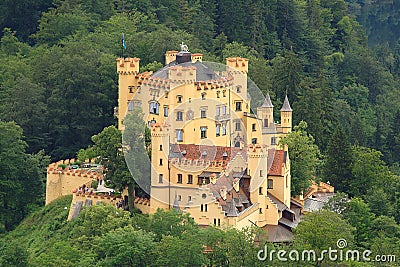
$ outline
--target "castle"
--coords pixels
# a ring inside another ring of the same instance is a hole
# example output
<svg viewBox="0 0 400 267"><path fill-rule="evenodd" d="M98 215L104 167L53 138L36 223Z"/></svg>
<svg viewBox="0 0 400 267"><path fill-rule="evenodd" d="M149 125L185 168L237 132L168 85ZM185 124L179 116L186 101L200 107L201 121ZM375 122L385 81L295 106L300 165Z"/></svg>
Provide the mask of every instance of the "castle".
<svg viewBox="0 0 400 267"><path fill-rule="evenodd" d="M165 55L165 66L154 73L149 72L139 73L140 58L117 58L117 72L119 76L119 99L117 112L119 129L124 130L123 120L126 115L137 107L141 108L151 131L151 183L149 207L146 205L146 212L153 213L158 209L175 209L190 214L199 225L224 225L239 228L254 225L268 229L270 240L277 241L287 241L290 237L290 230L297 225L302 205L290 197L290 165L289 154L286 148L282 149L278 145L279 139L292 130L292 111L287 96L280 111L280 123L274 122L273 111L274 107L268 94L260 106L253 112L251 108L252 99L248 90L248 59L239 57L227 58L224 66L202 62L202 54L190 53L183 44L180 51L167 51Z"/></svg>
<svg viewBox="0 0 400 267"><path fill-rule="evenodd" d="M249 59L239 57L227 58L226 65L211 63L202 61L202 54L190 53L185 45L181 45L181 51L167 51L165 55L165 66L156 72L139 72L140 58L118 58L116 64L119 77L119 97L116 112L119 130L124 131L124 117L137 108L141 108L151 133L151 176L149 198L136 198L133 205L144 213L154 213L158 209L175 209L188 214L200 225L232 226L239 229L254 225L267 229L270 241L282 242L291 240L292 235L291 229L297 226L304 202L293 199L290 194L290 185L291 181L289 152L286 147L278 145L280 139L292 131L292 110L286 96L280 111L280 124L274 121L274 107L268 94L264 97L253 93L247 78ZM108 194L98 194L94 192L78 190L78 186L85 184L89 187L92 180L102 181L104 177L100 170L60 168L61 164L72 164L71 160L51 164L47 170L46 205L61 195L73 194L69 219L76 217L83 206L87 206L101 202L117 206L122 202L127 203L127 195L124 191L121 198ZM260 102L253 111L250 104Z"/></svg>

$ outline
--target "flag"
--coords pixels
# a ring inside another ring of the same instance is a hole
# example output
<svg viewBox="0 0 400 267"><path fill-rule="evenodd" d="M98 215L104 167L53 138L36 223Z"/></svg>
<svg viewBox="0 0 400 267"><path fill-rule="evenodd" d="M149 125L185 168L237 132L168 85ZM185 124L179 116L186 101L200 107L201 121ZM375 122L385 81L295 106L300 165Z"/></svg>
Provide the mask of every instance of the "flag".
<svg viewBox="0 0 400 267"><path fill-rule="evenodd" d="M124 34L122 34L122 44L124 51L126 49L126 45L124 37Z"/></svg>

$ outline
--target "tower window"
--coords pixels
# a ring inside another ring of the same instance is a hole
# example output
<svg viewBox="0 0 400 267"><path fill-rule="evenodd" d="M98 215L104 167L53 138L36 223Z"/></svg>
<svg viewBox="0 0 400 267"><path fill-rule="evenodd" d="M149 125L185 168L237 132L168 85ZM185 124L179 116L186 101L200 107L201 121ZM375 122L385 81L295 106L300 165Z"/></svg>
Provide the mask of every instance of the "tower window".
<svg viewBox="0 0 400 267"><path fill-rule="evenodd" d="M216 116L220 116L220 108L221 110L220 106L217 106L216 109Z"/></svg>
<svg viewBox="0 0 400 267"><path fill-rule="evenodd" d="M159 183L163 183L163 174L159 174Z"/></svg>
<svg viewBox="0 0 400 267"><path fill-rule="evenodd" d="M153 114L159 114L159 104L156 102L150 102L150 113Z"/></svg>
<svg viewBox="0 0 400 267"><path fill-rule="evenodd" d="M175 114L177 114L176 121L183 121L183 112L181 111L179 111Z"/></svg>
<svg viewBox="0 0 400 267"><path fill-rule="evenodd" d="M160 145L159 148L160 151L164 150L163 149L162 145Z"/></svg>
<svg viewBox="0 0 400 267"><path fill-rule="evenodd" d="M128 102L128 111L133 111L134 107L134 101L132 100Z"/></svg>
<svg viewBox="0 0 400 267"><path fill-rule="evenodd" d="M204 107L202 108L201 109L201 118L206 118L206 108Z"/></svg>
<svg viewBox="0 0 400 267"><path fill-rule="evenodd" d="M252 125L252 131L256 131L256 124L254 122Z"/></svg>
<svg viewBox="0 0 400 267"><path fill-rule="evenodd" d="M242 109L242 102L239 101L235 103L236 111L241 111Z"/></svg>
<svg viewBox="0 0 400 267"><path fill-rule="evenodd" d="M260 177L264 176L263 175L263 171L261 170L260 170Z"/></svg>
<svg viewBox="0 0 400 267"><path fill-rule="evenodd" d="M163 164L163 159L159 159L159 165L162 166Z"/></svg>
<svg viewBox="0 0 400 267"><path fill-rule="evenodd" d="M224 124L226 123L222 124L222 135L226 135L226 124Z"/></svg>
<svg viewBox="0 0 400 267"><path fill-rule="evenodd" d="M164 106L164 116L167 117L168 117L168 113L169 109L168 106Z"/></svg>
<svg viewBox="0 0 400 267"><path fill-rule="evenodd" d="M220 136L220 128L221 128L220 124L217 124L216 127L216 136Z"/></svg>
<svg viewBox="0 0 400 267"><path fill-rule="evenodd" d="M257 144L257 138L252 138L252 144Z"/></svg>
<svg viewBox="0 0 400 267"><path fill-rule="evenodd" d="M264 119L264 127L268 127L269 126L268 119Z"/></svg>
<svg viewBox="0 0 400 267"><path fill-rule="evenodd" d="M271 137L271 145L276 145L276 137Z"/></svg>
<svg viewBox="0 0 400 267"><path fill-rule="evenodd" d="M227 107L228 106L224 105L222 107L222 115L226 115L227 113Z"/></svg>
<svg viewBox="0 0 400 267"><path fill-rule="evenodd" d="M216 97L219 98L220 98L220 91L216 91Z"/></svg>
<svg viewBox="0 0 400 267"><path fill-rule="evenodd" d="M188 177L188 182L186 183L191 184L193 183L193 175L189 174Z"/></svg>
<svg viewBox="0 0 400 267"><path fill-rule="evenodd" d="M263 195L263 188L261 187L259 187L259 195Z"/></svg>
<svg viewBox="0 0 400 267"><path fill-rule="evenodd" d="M239 93L241 92L241 85L238 85L236 88L236 92Z"/></svg>
<svg viewBox="0 0 400 267"><path fill-rule="evenodd" d="M268 189L273 189L273 179L268 179Z"/></svg>
<svg viewBox="0 0 400 267"><path fill-rule="evenodd" d="M177 101L178 103L182 103L182 96L180 95L177 96Z"/></svg>
<svg viewBox="0 0 400 267"><path fill-rule="evenodd" d="M181 185L182 181L182 174L178 174L177 184L178 183L180 183Z"/></svg>
<svg viewBox="0 0 400 267"><path fill-rule="evenodd" d="M235 129L236 131L240 131L241 129L241 121L240 120L236 120L235 125Z"/></svg>
<svg viewBox="0 0 400 267"><path fill-rule="evenodd" d="M207 128L203 126L203 127L200 128L201 132L201 137L202 139L207 138Z"/></svg>
<svg viewBox="0 0 400 267"><path fill-rule="evenodd" d="M176 133L177 135L177 142L182 142L183 140L183 130L179 129L179 131L178 129Z"/></svg>

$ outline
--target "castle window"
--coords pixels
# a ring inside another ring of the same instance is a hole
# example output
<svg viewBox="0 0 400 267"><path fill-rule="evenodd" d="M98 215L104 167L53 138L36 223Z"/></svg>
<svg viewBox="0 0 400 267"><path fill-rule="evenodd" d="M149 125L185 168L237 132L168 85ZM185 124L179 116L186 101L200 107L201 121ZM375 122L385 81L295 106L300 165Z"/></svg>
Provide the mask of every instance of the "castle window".
<svg viewBox="0 0 400 267"><path fill-rule="evenodd" d="M216 109L216 116L220 116L220 111L221 107L219 106L217 106Z"/></svg>
<svg viewBox="0 0 400 267"><path fill-rule="evenodd" d="M235 129L236 131L240 131L241 129L241 121L240 120L236 120L235 123Z"/></svg>
<svg viewBox="0 0 400 267"><path fill-rule="evenodd" d="M222 107L222 115L226 115L227 113L227 107L228 106L224 105Z"/></svg>
<svg viewBox="0 0 400 267"><path fill-rule="evenodd" d="M271 145L276 145L276 137L271 137Z"/></svg>
<svg viewBox="0 0 400 267"><path fill-rule="evenodd" d="M177 184L178 183L180 183L181 185L182 181L182 174L178 174Z"/></svg>
<svg viewBox="0 0 400 267"><path fill-rule="evenodd" d="M202 93L201 96L203 101L204 100L205 100L206 93Z"/></svg>
<svg viewBox="0 0 400 267"><path fill-rule="evenodd" d="M252 144L257 144L257 138L252 138Z"/></svg>
<svg viewBox="0 0 400 267"><path fill-rule="evenodd" d="M189 202L192 201L192 196L188 196L188 200Z"/></svg>
<svg viewBox="0 0 400 267"><path fill-rule="evenodd" d="M133 93L133 86L128 86L129 92L129 93Z"/></svg>
<svg viewBox="0 0 400 267"><path fill-rule="evenodd" d="M220 219L218 217L217 222L218 226L220 226Z"/></svg>
<svg viewBox="0 0 400 267"><path fill-rule="evenodd" d="M220 91L216 91L216 97L219 98L220 98Z"/></svg>
<svg viewBox="0 0 400 267"><path fill-rule="evenodd" d="M268 121L268 119L264 119L264 127L268 127L269 126Z"/></svg>
<svg viewBox="0 0 400 267"><path fill-rule="evenodd" d="M159 104L156 102L150 102L150 113L153 114L159 114Z"/></svg>
<svg viewBox="0 0 400 267"><path fill-rule="evenodd" d="M220 124L217 124L216 127L216 136L220 136L220 128L221 128Z"/></svg>
<svg viewBox="0 0 400 267"><path fill-rule="evenodd" d="M202 139L207 138L207 127L204 127L204 126L200 128L201 132L201 137Z"/></svg>
<svg viewBox="0 0 400 267"><path fill-rule="evenodd" d="M193 183L193 175L189 174L188 177L188 182L186 183L191 184Z"/></svg>
<svg viewBox="0 0 400 267"><path fill-rule="evenodd" d="M168 113L169 109L168 106L164 106L164 116L167 117L168 117Z"/></svg>
<svg viewBox="0 0 400 267"><path fill-rule="evenodd" d="M222 135L226 135L226 124L224 124L226 123L222 124Z"/></svg>
<svg viewBox="0 0 400 267"><path fill-rule="evenodd" d="M262 208L259 208L259 214L262 214Z"/></svg>
<svg viewBox="0 0 400 267"><path fill-rule="evenodd" d="M159 165L162 166L163 164L163 159L159 159Z"/></svg>
<svg viewBox="0 0 400 267"><path fill-rule="evenodd" d="M206 204L204 204L204 211L207 212L208 210L208 205Z"/></svg>
<svg viewBox="0 0 400 267"><path fill-rule="evenodd" d="M183 142L183 131L184 130L180 129L176 131L177 142Z"/></svg>
<svg viewBox="0 0 400 267"><path fill-rule="evenodd" d="M217 225L217 220L218 219L214 218L214 225Z"/></svg>
<svg viewBox="0 0 400 267"><path fill-rule="evenodd" d="M273 189L273 179L268 179L268 189Z"/></svg>
<svg viewBox="0 0 400 267"><path fill-rule="evenodd" d="M226 90L223 90L223 97L226 97Z"/></svg>
<svg viewBox="0 0 400 267"><path fill-rule="evenodd" d="M237 86L236 87L236 92L239 93L241 92L241 87L243 86L239 85Z"/></svg>
<svg viewBox="0 0 400 267"><path fill-rule="evenodd" d="M163 149L162 145L160 145L159 148L160 151L164 150Z"/></svg>
<svg viewBox="0 0 400 267"><path fill-rule="evenodd" d="M259 187L259 195L263 195L263 187Z"/></svg>
<svg viewBox="0 0 400 267"><path fill-rule="evenodd" d="M134 107L134 101L132 100L128 102L128 111L133 111Z"/></svg>
<svg viewBox="0 0 400 267"><path fill-rule="evenodd" d="M252 125L252 131L256 131L256 124L254 122Z"/></svg>
<svg viewBox="0 0 400 267"><path fill-rule="evenodd" d="M203 212L204 208L203 209L203 204L201 204L200 209L201 212Z"/></svg>
<svg viewBox="0 0 400 267"><path fill-rule="evenodd" d="M206 118L206 109L207 108L203 107L201 109L201 118Z"/></svg>
<svg viewBox="0 0 400 267"><path fill-rule="evenodd" d="M178 103L182 103L182 96L180 95L177 96L177 101Z"/></svg>
<svg viewBox="0 0 400 267"><path fill-rule="evenodd" d="M236 103L235 101L235 105L236 111L242 111L242 102L241 101L237 101Z"/></svg>
<svg viewBox="0 0 400 267"><path fill-rule="evenodd" d="M178 201L181 201L182 200L182 196L180 195L178 195Z"/></svg>
<svg viewBox="0 0 400 267"><path fill-rule="evenodd" d="M264 176L263 175L263 171L261 170L260 170L260 177Z"/></svg>
<svg viewBox="0 0 400 267"><path fill-rule="evenodd" d="M183 112L181 111L179 111L175 114L177 115L176 120L177 121L183 121Z"/></svg>
<svg viewBox="0 0 400 267"><path fill-rule="evenodd" d="M163 183L163 174L159 174L159 183Z"/></svg>

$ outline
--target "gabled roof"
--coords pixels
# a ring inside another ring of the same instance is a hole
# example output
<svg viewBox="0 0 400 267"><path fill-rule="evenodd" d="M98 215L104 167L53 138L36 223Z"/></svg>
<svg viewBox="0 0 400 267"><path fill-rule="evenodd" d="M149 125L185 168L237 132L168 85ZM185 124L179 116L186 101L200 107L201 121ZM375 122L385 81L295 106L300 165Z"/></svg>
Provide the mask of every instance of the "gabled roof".
<svg viewBox="0 0 400 267"><path fill-rule="evenodd" d="M289 102L287 95L286 94L284 102L281 109L279 110L282 111L286 111L291 112L292 110L292 109Z"/></svg>
<svg viewBox="0 0 400 267"><path fill-rule="evenodd" d="M267 93L265 99L264 103L263 103L262 107L272 108L274 107L271 101L269 93Z"/></svg>

